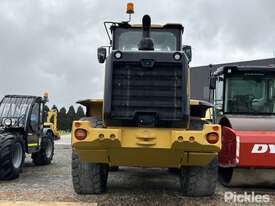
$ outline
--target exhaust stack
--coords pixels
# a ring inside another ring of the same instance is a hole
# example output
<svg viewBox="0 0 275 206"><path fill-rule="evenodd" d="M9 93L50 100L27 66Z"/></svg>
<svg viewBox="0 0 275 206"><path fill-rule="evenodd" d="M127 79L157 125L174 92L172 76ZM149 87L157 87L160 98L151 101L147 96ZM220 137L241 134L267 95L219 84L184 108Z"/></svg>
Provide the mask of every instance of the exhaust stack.
<svg viewBox="0 0 275 206"><path fill-rule="evenodd" d="M139 46L139 50L154 50L154 44L152 38L151 39L150 35L151 19L149 15L144 15L142 20L143 28L143 37L139 43L138 48Z"/></svg>

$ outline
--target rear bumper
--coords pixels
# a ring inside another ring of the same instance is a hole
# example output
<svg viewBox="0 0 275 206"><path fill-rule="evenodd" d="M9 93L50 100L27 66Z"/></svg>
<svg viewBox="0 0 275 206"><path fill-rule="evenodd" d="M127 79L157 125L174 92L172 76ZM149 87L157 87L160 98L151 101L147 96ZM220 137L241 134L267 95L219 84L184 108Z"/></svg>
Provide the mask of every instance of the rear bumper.
<svg viewBox="0 0 275 206"><path fill-rule="evenodd" d="M77 121L81 126L77 128L85 129L87 132L87 138L81 141L76 139L74 134L76 129L74 122L72 133L72 147L79 155L81 160L86 162L103 163L107 163L111 165L139 166L142 167L179 167L183 165L206 165L216 156L220 149L221 145L221 140L214 144L209 144L206 139L206 135L211 132L213 132L213 127L218 125L205 125L202 131L191 131L178 129L160 128L92 128L89 122L85 121ZM220 136L220 128L216 133Z"/></svg>
<svg viewBox="0 0 275 206"><path fill-rule="evenodd" d="M218 153L206 153L186 152L179 150L157 149L135 149L133 148L129 149L121 148L117 149L99 150L93 150L77 149L75 148L80 157L81 161L87 162L102 163L108 163L109 165L120 166L150 167L177 168L183 165L185 166L192 165L207 165Z"/></svg>

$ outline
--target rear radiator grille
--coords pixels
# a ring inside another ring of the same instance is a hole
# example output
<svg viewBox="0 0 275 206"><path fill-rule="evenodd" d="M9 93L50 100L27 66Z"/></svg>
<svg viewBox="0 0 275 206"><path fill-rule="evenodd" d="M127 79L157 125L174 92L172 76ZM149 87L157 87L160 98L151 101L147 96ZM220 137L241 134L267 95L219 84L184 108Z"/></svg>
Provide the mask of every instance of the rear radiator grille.
<svg viewBox="0 0 275 206"><path fill-rule="evenodd" d="M182 119L182 102L183 88L182 66L179 64L156 64L151 68L144 68L137 64L130 64L125 65L120 63L116 63L113 68L112 87L112 101L111 114L112 118L133 118L136 112L156 112L160 119Z"/></svg>

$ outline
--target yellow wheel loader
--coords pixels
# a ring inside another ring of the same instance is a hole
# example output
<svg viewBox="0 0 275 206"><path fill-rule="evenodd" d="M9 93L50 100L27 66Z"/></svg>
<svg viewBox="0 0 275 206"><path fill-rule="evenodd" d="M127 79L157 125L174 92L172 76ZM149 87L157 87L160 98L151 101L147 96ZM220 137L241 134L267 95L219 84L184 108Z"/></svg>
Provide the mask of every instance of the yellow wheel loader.
<svg viewBox="0 0 275 206"><path fill-rule="evenodd" d="M213 106L206 102L189 99L189 63L191 59L191 46L182 46L183 25L179 24L151 25L150 16L145 15L142 20L142 25L134 25L129 22L104 22L105 28L110 24L110 45L108 55L106 47L99 47L98 52L98 59L100 63L105 63L105 83L104 100L85 100L78 102L86 107L86 117L78 121L74 121L72 127L72 179L75 192L79 194L98 194L106 191L109 168L116 166L179 168L179 179L183 195L192 196L211 196L215 191L217 176L217 155L221 146L221 129L219 125L212 124L208 121L206 113ZM127 14L133 13L133 4L128 4Z"/></svg>
<svg viewBox="0 0 275 206"><path fill-rule="evenodd" d="M56 140L60 139L60 134L58 130L57 123L57 110L53 109L52 109L48 111L47 116L47 120L44 124L44 128L50 128L53 133L55 141Z"/></svg>

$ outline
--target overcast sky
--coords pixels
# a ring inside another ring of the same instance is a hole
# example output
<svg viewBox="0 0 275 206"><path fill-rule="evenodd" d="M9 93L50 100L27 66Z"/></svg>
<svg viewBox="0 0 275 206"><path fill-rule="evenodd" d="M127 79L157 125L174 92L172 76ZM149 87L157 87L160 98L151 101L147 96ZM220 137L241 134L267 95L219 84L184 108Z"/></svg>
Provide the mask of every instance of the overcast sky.
<svg viewBox="0 0 275 206"><path fill-rule="evenodd" d="M8 94L26 94L41 95L44 90L48 90L51 104L68 106L80 99L91 98L101 98L103 94L103 88L104 66L97 63L96 51L97 47L108 43L103 24L103 20L114 20L119 21L127 19L125 8L127 1L118 0L112 1L106 0L0 0L0 95ZM132 22L140 23L143 14L151 14L152 23L182 23L186 29L183 38L184 44L192 45L193 51L193 57L192 66L205 65L212 63L218 63L268 58L274 57L275 49L275 0L269 0L229 0L225 1L219 0L135 0L135 11Z"/></svg>

